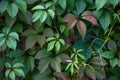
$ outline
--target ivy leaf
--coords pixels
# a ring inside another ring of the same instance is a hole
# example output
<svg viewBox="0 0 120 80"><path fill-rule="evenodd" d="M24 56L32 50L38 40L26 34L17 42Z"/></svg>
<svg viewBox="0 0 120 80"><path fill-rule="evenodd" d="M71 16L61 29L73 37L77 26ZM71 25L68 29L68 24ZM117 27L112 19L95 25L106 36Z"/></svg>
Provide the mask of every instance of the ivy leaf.
<svg viewBox="0 0 120 80"><path fill-rule="evenodd" d="M8 13L11 17L15 17L17 15L18 11L18 6L14 3L9 3L7 7L7 11Z"/></svg>
<svg viewBox="0 0 120 80"><path fill-rule="evenodd" d="M30 56L30 57L27 58L27 65L31 70L32 71L33 70L35 66L34 62L34 58Z"/></svg>
<svg viewBox="0 0 120 80"><path fill-rule="evenodd" d="M106 52L102 53L102 57L109 59L113 58L115 56L114 52L108 51L104 51Z"/></svg>
<svg viewBox="0 0 120 80"><path fill-rule="evenodd" d="M9 38L10 37L14 39L19 40L19 36L16 32L12 32L9 34Z"/></svg>
<svg viewBox="0 0 120 80"><path fill-rule="evenodd" d="M47 51L49 51L53 49L56 41L52 41L50 42L49 43L47 49Z"/></svg>
<svg viewBox="0 0 120 80"><path fill-rule="evenodd" d="M99 19L100 23L103 29L106 30L108 28L111 21L110 14L108 11L105 11L105 13L104 11L102 15Z"/></svg>
<svg viewBox="0 0 120 80"><path fill-rule="evenodd" d="M13 68L20 68L24 67L24 65L20 63L15 63L13 66Z"/></svg>
<svg viewBox="0 0 120 80"><path fill-rule="evenodd" d="M58 0L59 5L64 9L66 8L66 0Z"/></svg>
<svg viewBox="0 0 120 80"><path fill-rule="evenodd" d="M98 66L105 66L107 63L104 59L97 56L98 57L94 57L90 59L90 63L91 63Z"/></svg>
<svg viewBox="0 0 120 80"><path fill-rule="evenodd" d="M13 80L15 80L15 73L16 72L12 71L9 73L9 77Z"/></svg>
<svg viewBox="0 0 120 80"><path fill-rule="evenodd" d="M44 45L46 41L46 39L44 35L38 35L37 37L37 41L41 47L41 49Z"/></svg>
<svg viewBox="0 0 120 80"><path fill-rule="evenodd" d="M25 77L25 75L22 69L14 69L15 74L19 76Z"/></svg>
<svg viewBox="0 0 120 80"><path fill-rule="evenodd" d="M97 10L101 9L105 4L107 1L108 0L95 0L95 3Z"/></svg>
<svg viewBox="0 0 120 80"><path fill-rule="evenodd" d="M47 52L47 49L43 49L39 51L38 51L35 56L35 59L41 59L49 56L53 53Z"/></svg>
<svg viewBox="0 0 120 80"><path fill-rule="evenodd" d="M61 46L59 41L58 40L55 44L56 53L57 52L59 51Z"/></svg>
<svg viewBox="0 0 120 80"><path fill-rule="evenodd" d="M118 64L118 59L116 58L112 58L111 60L110 58L110 63L113 68Z"/></svg>
<svg viewBox="0 0 120 80"><path fill-rule="evenodd" d="M35 44L37 40L37 36L30 36L28 37L27 38L25 44L25 46L26 50L33 47Z"/></svg>
<svg viewBox="0 0 120 80"><path fill-rule="evenodd" d="M17 43L15 39L9 38L8 39L6 42L7 46L10 48L14 49L15 50L17 46Z"/></svg>
<svg viewBox="0 0 120 80"><path fill-rule="evenodd" d="M53 36L54 34L53 30L50 28L45 28L43 32L43 36L44 35L47 37Z"/></svg>
<svg viewBox="0 0 120 80"><path fill-rule="evenodd" d="M74 27L76 25L77 21L77 20L73 14L67 14L64 18L64 22L68 22L68 28L70 29Z"/></svg>
<svg viewBox="0 0 120 80"><path fill-rule="evenodd" d="M42 11L41 13L40 20L42 24L47 18L47 12L46 11Z"/></svg>
<svg viewBox="0 0 120 80"><path fill-rule="evenodd" d="M84 0L76 0L75 3L76 1L75 7L76 5L77 13L78 15L84 11L86 7L86 4Z"/></svg>
<svg viewBox="0 0 120 80"><path fill-rule="evenodd" d="M92 66L88 65L87 67L86 65L85 71L88 76L94 80L96 80L95 70Z"/></svg>
<svg viewBox="0 0 120 80"><path fill-rule="evenodd" d="M53 58L50 63L51 67L57 72L61 72L61 67L60 62L61 64L61 59L58 57L54 58Z"/></svg>
<svg viewBox="0 0 120 80"><path fill-rule="evenodd" d="M108 43L108 49L113 52L116 52L117 48L117 46L115 42L116 41L110 40Z"/></svg>
<svg viewBox="0 0 120 80"><path fill-rule="evenodd" d="M86 33L87 27L86 29L86 25L83 21L79 20L77 23L77 28L83 39L84 39Z"/></svg>
<svg viewBox="0 0 120 80"><path fill-rule="evenodd" d="M5 42L6 38L2 37L0 37L0 47L5 44Z"/></svg>
<svg viewBox="0 0 120 80"><path fill-rule="evenodd" d="M48 57L41 59L39 62L38 70L42 73L43 72L47 69L50 61L51 61L51 57Z"/></svg>
<svg viewBox="0 0 120 80"><path fill-rule="evenodd" d="M114 9L115 7L119 2L119 0L109 0L109 2L113 5Z"/></svg>
<svg viewBox="0 0 120 80"><path fill-rule="evenodd" d="M106 79L106 74L104 70L105 69L103 69L100 67L96 67L95 70L96 78L101 80Z"/></svg>
<svg viewBox="0 0 120 80"><path fill-rule="evenodd" d="M20 0L15 0L15 4L19 7L21 11L26 12L27 6L25 2L26 1Z"/></svg>
<svg viewBox="0 0 120 80"><path fill-rule="evenodd" d="M49 9L48 12L49 16L53 19L55 15L55 12L51 9Z"/></svg>
<svg viewBox="0 0 120 80"><path fill-rule="evenodd" d="M9 68L8 70L6 70L5 75L7 78L11 70Z"/></svg>
<svg viewBox="0 0 120 80"><path fill-rule="evenodd" d="M35 6L32 10L34 10L45 9L44 6L40 5Z"/></svg>
<svg viewBox="0 0 120 80"><path fill-rule="evenodd" d="M90 22L95 25L98 25L98 23L96 19L92 13L93 12L88 11L85 11L82 15L83 17L82 18Z"/></svg>
<svg viewBox="0 0 120 80"><path fill-rule="evenodd" d="M0 13L3 13L7 8L9 1L5 0L2 0L0 3Z"/></svg>

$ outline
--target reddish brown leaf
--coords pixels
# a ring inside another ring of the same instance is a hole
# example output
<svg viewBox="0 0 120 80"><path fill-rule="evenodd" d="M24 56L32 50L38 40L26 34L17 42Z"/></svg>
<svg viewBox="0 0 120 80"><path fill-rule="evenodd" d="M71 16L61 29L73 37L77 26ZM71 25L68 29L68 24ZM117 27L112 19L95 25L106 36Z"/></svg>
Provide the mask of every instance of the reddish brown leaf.
<svg viewBox="0 0 120 80"><path fill-rule="evenodd" d="M95 25L98 25L97 19L96 19L92 13L93 12L87 11L85 11L82 15L83 17L82 18L90 22Z"/></svg>
<svg viewBox="0 0 120 80"><path fill-rule="evenodd" d="M41 47L41 49L44 45L46 40L46 37L43 35L38 35L37 37L37 41Z"/></svg>
<svg viewBox="0 0 120 80"><path fill-rule="evenodd" d="M25 45L26 50L33 47L35 45L36 41L36 36L31 36L27 37Z"/></svg>
<svg viewBox="0 0 120 80"><path fill-rule="evenodd" d="M73 14L67 14L64 18L64 22L67 22L68 24L68 28L70 29L74 27L77 22L77 20Z"/></svg>
<svg viewBox="0 0 120 80"><path fill-rule="evenodd" d="M86 25L83 21L79 20L77 23L77 28L83 39L84 39L86 33L87 27L86 29Z"/></svg>
<svg viewBox="0 0 120 80"><path fill-rule="evenodd" d="M81 80L89 80L89 78L87 76L83 76Z"/></svg>

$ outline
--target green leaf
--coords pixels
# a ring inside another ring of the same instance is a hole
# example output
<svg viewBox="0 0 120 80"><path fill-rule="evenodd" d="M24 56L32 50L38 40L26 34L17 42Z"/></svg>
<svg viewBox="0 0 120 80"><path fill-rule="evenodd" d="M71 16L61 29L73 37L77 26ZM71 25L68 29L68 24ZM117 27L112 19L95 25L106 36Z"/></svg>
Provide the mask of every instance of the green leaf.
<svg viewBox="0 0 120 80"><path fill-rule="evenodd" d="M10 79L15 80L15 72L13 71L12 70L9 74Z"/></svg>
<svg viewBox="0 0 120 80"><path fill-rule="evenodd" d="M10 37L14 39L19 40L19 36L16 32L12 32L9 34L9 38Z"/></svg>
<svg viewBox="0 0 120 80"><path fill-rule="evenodd" d="M114 9L115 7L119 2L119 0L109 0L109 2L113 5Z"/></svg>
<svg viewBox="0 0 120 80"><path fill-rule="evenodd" d="M47 51L48 51L52 50L54 47L56 41L52 41L48 44Z"/></svg>
<svg viewBox="0 0 120 80"><path fill-rule="evenodd" d="M14 1L16 5L20 8L21 11L26 12L27 8L27 5L24 0L16 0Z"/></svg>
<svg viewBox="0 0 120 80"><path fill-rule="evenodd" d="M32 11L33 10L45 9L42 5L38 5L34 7L33 7Z"/></svg>
<svg viewBox="0 0 120 80"><path fill-rule="evenodd" d="M102 57L109 59L113 58L115 56L114 52L108 51L104 51L106 52L102 53Z"/></svg>
<svg viewBox="0 0 120 80"><path fill-rule="evenodd" d="M77 8L77 13L78 15L84 11L86 7L86 4L84 0L76 0L75 2L76 10Z"/></svg>
<svg viewBox="0 0 120 80"><path fill-rule="evenodd" d="M47 42L54 40L56 40L56 38L54 37L48 37L46 41Z"/></svg>
<svg viewBox="0 0 120 80"><path fill-rule="evenodd" d="M2 32L5 34L8 34L10 30L10 29L11 28L6 26L2 28Z"/></svg>
<svg viewBox="0 0 120 80"><path fill-rule="evenodd" d="M113 68L114 67L118 64L118 59L117 58L114 58L110 59L110 64Z"/></svg>
<svg viewBox="0 0 120 80"><path fill-rule="evenodd" d="M21 63L15 63L13 66L13 68L21 68L25 66Z"/></svg>
<svg viewBox="0 0 120 80"><path fill-rule="evenodd" d="M25 77L25 75L22 69L14 69L14 71L16 75L22 77L20 76Z"/></svg>
<svg viewBox="0 0 120 80"><path fill-rule="evenodd" d="M42 15L42 11L36 11L32 16L32 21L35 22L40 19L41 15Z"/></svg>
<svg viewBox="0 0 120 80"><path fill-rule="evenodd" d="M59 51L61 46L59 41L58 40L55 44L56 53L57 52Z"/></svg>
<svg viewBox="0 0 120 80"><path fill-rule="evenodd" d="M41 14L40 18L40 22L43 23L47 18L47 12L46 11L42 11Z"/></svg>
<svg viewBox="0 0 120 80"><path fill-rule="evenodd" d="M7 41L6 42L7 46L10 48L15 50L17 46L17 44L16 40L9 37Z"/></svg>
<svg viewBox="0 0 120 80"><path fill-rule="evenodd" d="M35 56L35 59L39 59L47 57L51 55L53 53L47 52L47 49L43 49L39 51L38 51Z"/></svg>
<svg viewBox="0 0 120 80"><path fill-rule="evenodd" d="M65 30L65 25L60 25L60 31L62 34Z"/></svg>
<svg viewBox="0 0 120 80"><path fill-rule="evenodd" d="M24 53L21 49L17 49L13 51L9 51L6 55L6 57L13 58L21 57Z"/></svg>
<svg viewBox="0 0 120 80"><path fill-rule="evenodd" d="M18 6L14 3L9 3L7 7L7 11L8 13L11 17L15 17L17 15L18 11Z"/></svg>
<svg viewBox="0 0 120 80"><path fill-rule="evenodd" d="M59 42L64 46L65 45L65 41L63 39L59 39Z"/></svg>
<svg viewBox="0 0 120 80"><path fill-rule="evenodd" d="M51 9L49 9L48 12L49 16L53 19L55 15L55 12Z"/></svg>
<svg viewBox="0 0 120 80"><path fill-rule="evenodd" d="M104 11L102 15L99 19L100 23L103 29L106 30L108 28L111 21L110 14L108 11L105 11L105 13Z"/></svg>
<svg viewBox="0 0 120 80"><path fill-rule="evenodd" d="M9 1L5 0L2 0L0 3L0 13L3 13L7 8Z"/></svg>
<svg viewBox="0 0 120 80"><path fill-rule="evenodd" d="M116 41L110 40L108 43L108 49L113 52L116 52L117 48L117 46L115 42Z"/></svg>
<svg viewBox="0 0 120 80"><path fill-rule="evenodd" d="M78 54L78 55L81 59L85 60L85 58L82 54Z"/></svg>
<svg viewBox="0 0 120 80"><path fill-rule="evenodd" d="M95 0L95 3L97 10L101 9L105 4L107 1L108 0Z"/></svg>
<svg viewBox="0 0 120 80"><path fill-rule="evenodd" d="M8 68L12 68L11 64L9 63L5 63L5 67Z"/></svg>
<svg viewBox="0 0 120 80"><path fill-rule="evenodd" d="M119 58L117 63L120 68L120 58Z"/></svg>
<svg viewBox="0 0 120 80"><path fill-rule="evenodd" d="M46 3L45 7L47 8L53 5L53 3L54 2L50 1Z"/></svg>
<svg viewBox="0 0 120 80"><path fill-rule="evenodd" d="M6 70L5 75L7 78L11 70L9 68L8 70Z"/></svg>
<svg viewBox="0 0 120 80"><path fill-rule="evenodd" d="M27 65L31 70L31 72L34 68L35 67L34 58L30 56L30 57L27 58Z"/></svg>
<svg viewBox="0 0 120 80"><path fill-rule="evenodd" d="M59 5L64 9L66 8L66 0L58 0Z"/></svg>

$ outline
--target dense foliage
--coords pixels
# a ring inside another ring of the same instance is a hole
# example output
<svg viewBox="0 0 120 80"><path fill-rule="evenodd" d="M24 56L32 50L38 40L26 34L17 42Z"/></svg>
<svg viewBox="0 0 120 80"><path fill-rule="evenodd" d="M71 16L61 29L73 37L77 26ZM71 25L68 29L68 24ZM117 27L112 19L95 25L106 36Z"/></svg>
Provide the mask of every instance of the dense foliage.
<svg viewBox="0 0 120 80"><path fill-rule="evenodd" d="M0 0L0 80L106 80L120 80L120 26L120 8L119 10L120 4L120 0Z"/></svg>

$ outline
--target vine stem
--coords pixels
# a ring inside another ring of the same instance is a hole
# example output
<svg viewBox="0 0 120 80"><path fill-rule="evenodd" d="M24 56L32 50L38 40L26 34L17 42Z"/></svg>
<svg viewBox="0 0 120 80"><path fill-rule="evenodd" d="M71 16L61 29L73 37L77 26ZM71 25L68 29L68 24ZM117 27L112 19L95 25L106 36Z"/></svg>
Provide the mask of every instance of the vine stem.
<svg viewBox="0 0 120 80"><path fill-rule="evenodd" d="M110 29L106 39L102 45L97 51L98 55L99 54L102 65L104 65L103 62L102 55L101 57L100 51L109 40L110 35L115 24L117 20L116 16L115 19Z"/></svg>

